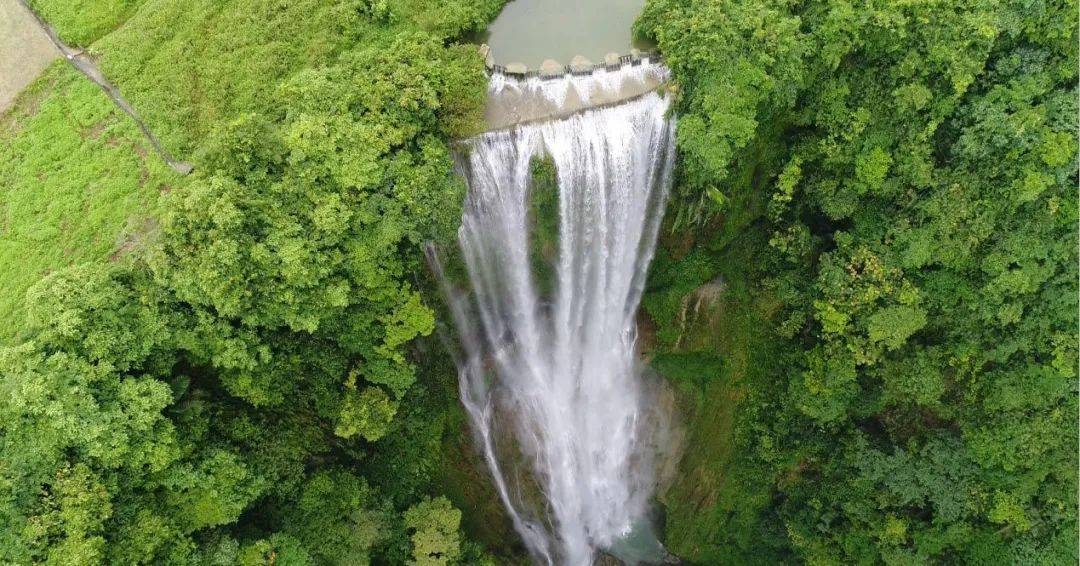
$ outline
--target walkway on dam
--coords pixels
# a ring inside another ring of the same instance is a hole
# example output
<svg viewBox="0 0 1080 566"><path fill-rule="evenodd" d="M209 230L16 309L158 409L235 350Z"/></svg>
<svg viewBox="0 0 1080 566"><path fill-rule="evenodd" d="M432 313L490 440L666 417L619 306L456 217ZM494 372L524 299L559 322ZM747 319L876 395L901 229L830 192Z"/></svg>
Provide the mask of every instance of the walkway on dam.
<svg viewBox="0 0 1080 566"><path fill-rule="evenodd" d="M602 63L595 64L579 56L566 66L550 60L544 62L539 69L530 70L521 64L495 65L487 46L481 46L481 53L486 59L490 79L485 110L485 126L487 131L501 130L532 122L560 119L585 111L624 103L662 89L668 80L668 70L662 65L659 55L634 52L627 55L609 54Z"/></svg>

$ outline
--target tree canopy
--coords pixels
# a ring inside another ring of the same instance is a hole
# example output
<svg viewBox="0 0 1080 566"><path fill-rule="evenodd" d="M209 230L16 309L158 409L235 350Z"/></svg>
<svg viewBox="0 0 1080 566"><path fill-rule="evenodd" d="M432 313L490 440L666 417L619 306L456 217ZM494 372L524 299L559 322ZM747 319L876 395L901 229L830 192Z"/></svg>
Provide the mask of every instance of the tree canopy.
<svg viewBox="0 0 1080 566"><path fill-rule="evenodd" d="M54 271L28 291L21 339L0 349L0 555L3 563L110 564L333 564L400 563L449 564L484 559L484 552L460 536L461 513L436 491L430 474L403 488L364 462L379 454L378 441L406 425L401 419L439 418L399 407L424 399L409 343L434 331L434 315L415 282L422 241L452 235L463 194L462 182L452 175L448 140L471 133L479 126L486 80L477 50L452 40L493 17L500 3L465 1L451 4L338 2L333 8L338 54L266 84L267 77L239 76L238 89L257 83L263 91L253 103L234 98L206 136L192 136L197 174L163 196L151 238L125 261L81 263ZM412 461L437 458L429 444L416 443ZM239 17L245 6L232 6L217 22ZM131 25L153 30L156 15ZM248 8L262 10L272 3L253 1ZM122 87L141 88L117 73ZM147 116L161 120L153 105Z"/></svg>
<svg viewBox="0 0 1080 566"><path fill-rule="evenodd" d="M680 178L676 203L676 228L696 221L699 246L720 251L734 244L708 239L716 220L768 234L756 251L753 293L782 302L767 324L789 354L751 397L784 408L770 414L744 409L743 431L754 430L743 449L757 453L755 467L770 470L773 511L762 511L759 521L775 521L790 551L808 563L1068 563L1076 561L1077 441L1077 6L1071 2L890 2L886 3L651 0L637 27L658 40L678 84ZM713 191L740 203L759 192L756 216L718 206Z"/></svg>

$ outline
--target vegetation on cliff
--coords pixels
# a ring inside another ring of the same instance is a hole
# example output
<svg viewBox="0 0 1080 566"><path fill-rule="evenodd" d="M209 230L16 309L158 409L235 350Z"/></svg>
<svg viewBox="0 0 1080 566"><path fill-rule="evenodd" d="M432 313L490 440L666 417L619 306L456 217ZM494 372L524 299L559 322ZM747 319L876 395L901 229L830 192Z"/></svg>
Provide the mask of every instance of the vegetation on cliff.
<svg viewBox="0 0 1080 566"><path fill-rule="evenodd" d="M929 562L1060 564L1076 562L1077 440L1077 26L1074 2L798 3L761 1L651 0L638 24L639 31L659 41L678 87L680 173L665 260L659 261L646 307L659 329L658 366L672 374L706 373L699 406L691 409L690 433L731 411L730 433L693 438L682 481L668 493L670 542L676 551L704 563L797 560L818 564ZM719 273L729 289L701 308L690 299ZM711 458L699 455L717 442L732 443ZM718 356L719 370L702 364Z"/></svg>

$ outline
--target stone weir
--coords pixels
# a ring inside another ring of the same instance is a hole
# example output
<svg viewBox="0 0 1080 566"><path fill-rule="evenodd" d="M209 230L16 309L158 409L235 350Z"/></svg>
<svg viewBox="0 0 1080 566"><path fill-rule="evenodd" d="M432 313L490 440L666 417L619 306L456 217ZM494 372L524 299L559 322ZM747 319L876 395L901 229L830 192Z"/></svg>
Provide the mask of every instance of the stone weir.
<svg viewBox="0 0 1080 566"><path fill-rule="evenodd" d="M548 59L537 69L530 69L521 63L496 64L488 47L484 45L480 49L485 59L490 78L485 116L486 130L491 131L505 129L526 123L565 118L573 114L629 101L666 87L668 73L659 54L634 51L625 55L609 53L602 63L594 63L581 56L575 56L567 66Z"/></svg>

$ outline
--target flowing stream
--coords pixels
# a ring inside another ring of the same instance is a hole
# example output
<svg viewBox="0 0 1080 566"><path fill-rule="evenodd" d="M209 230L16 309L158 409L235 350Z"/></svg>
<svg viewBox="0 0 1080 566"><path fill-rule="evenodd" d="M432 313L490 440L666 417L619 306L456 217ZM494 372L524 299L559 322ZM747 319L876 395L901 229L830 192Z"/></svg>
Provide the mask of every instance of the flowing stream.
<svg viewBox="0 0 1080 566"><path fill-rule="evenodd" d="M579 113L560 120L526 124L472 138L458 165L469 186L459 235L460 253L469 280L468 291L450 282L432 249L429 257L444 286L458 331L460 394L505 507L534 558L541 564L591 565L600 550L619 556L626 563L659 562L665 554L649 526L648 511L658 480L657 468L668 456L671 415L655 381L647 376L636 352L637 329L635 319L670 184L673 156L674 119L667 115L669 99L653 92L624 103ZM588 76L516 81L500 76L493 77L491 97L505 90L543 97L556 104L569 95L587 99L598 89L619 88L648 74L667 73L663 66L646 64ZM558 190L558 241L551 251L551 285L542 285L534 268L532 162L545 157L554 161Z"/></svg>

